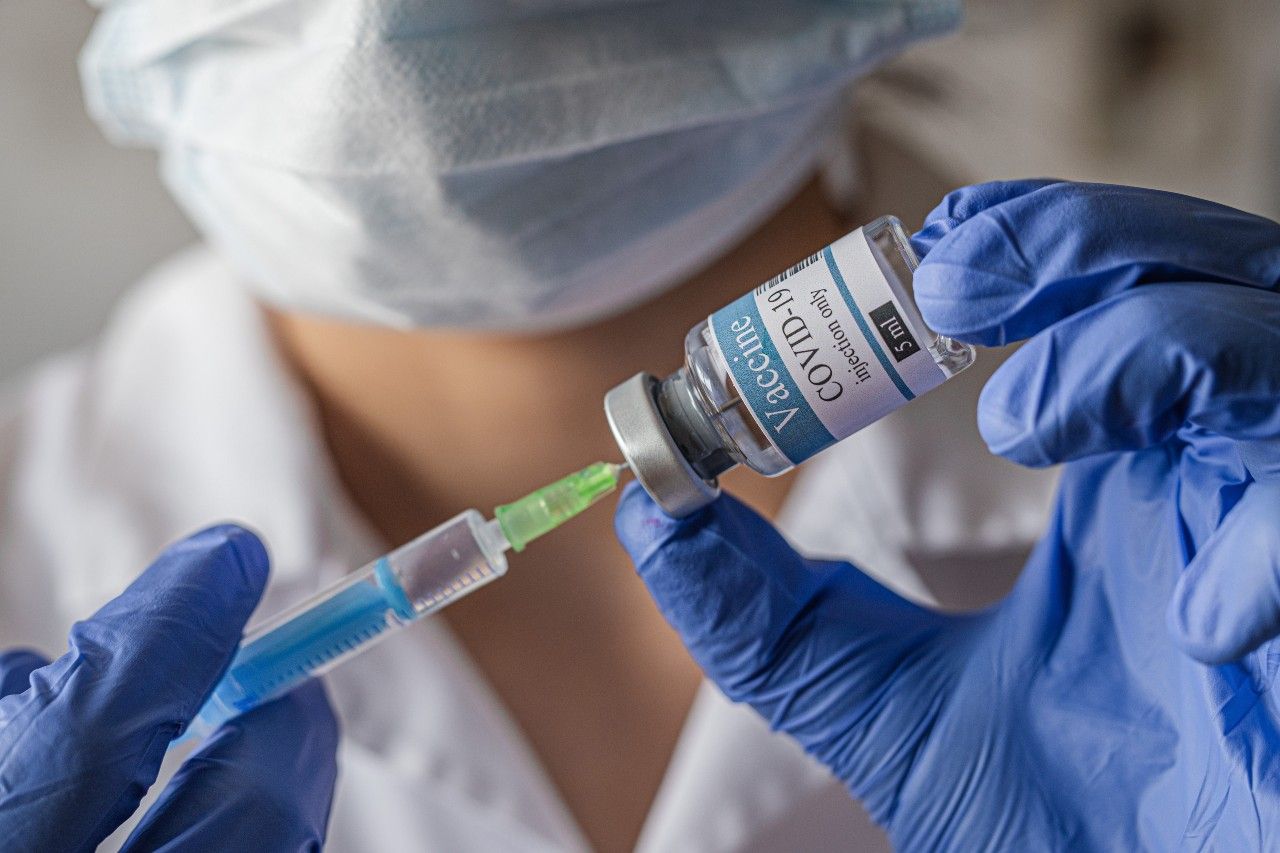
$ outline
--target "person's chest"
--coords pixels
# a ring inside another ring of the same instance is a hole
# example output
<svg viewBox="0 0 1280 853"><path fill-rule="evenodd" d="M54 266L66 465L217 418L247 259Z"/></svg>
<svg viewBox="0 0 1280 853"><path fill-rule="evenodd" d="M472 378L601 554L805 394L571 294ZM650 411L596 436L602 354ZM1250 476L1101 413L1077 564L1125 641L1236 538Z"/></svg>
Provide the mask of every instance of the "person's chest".
<svg viewBox="0 0 1280 853"><path fill-rule="evenodd" d="M444 614L451 631L520 730L573 819L596 851L634 850L702 678L701 673L653 605L625 555L613 542L607 510L582 519L577 527L513 558L510 574L485 594L466 599Z"/></svg>
<svg viewBox="0 0 1280 853"><path fill-rule="evenodd" d="M634 850L667 772L703 675L653 603L625 553L616 542L608 507L601 507L514 558L509 576L482 595L466 599L443 614L453 633L520 729L570 812L596 850ZM752 476L728 478L739 493L768 513L776 513L790 486L786 478L769 480Z"/></svg>
<svg viewBox="0 0 1280 853"><path fill-rule="evenodd" d="M430 621L375 648L359 665L339 668L327 677L330 695L343 722L341 772L328 844L330 850L587 851L612 843L640 853L675 850L762 853L766 851L888 850L884 837L839 783L788 738L769 731L766 723L747 707L734 705L705 681L681 718L673 749L662 754L663 770L658 787L640 802L642 828L631 842L589 838L527 734L441 620ZM586 782L610 789L611 780L632 774L630 752L595 743Z"/></svg>

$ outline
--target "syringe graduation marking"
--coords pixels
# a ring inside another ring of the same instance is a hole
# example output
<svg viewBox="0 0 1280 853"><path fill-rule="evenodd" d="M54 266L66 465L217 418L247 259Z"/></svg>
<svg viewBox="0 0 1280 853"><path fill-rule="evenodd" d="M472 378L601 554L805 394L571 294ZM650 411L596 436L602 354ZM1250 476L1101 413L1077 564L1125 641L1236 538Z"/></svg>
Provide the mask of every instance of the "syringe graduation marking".
<svg viewBox="0 0 1280 853"><path fill-rule="evenodd" d="M232 666L230 675L246 693L243 702L257 703L270 696L279 688L305 677L334 659L369 641L388 627L387 620L393 609L389 596L376 586L364 581L354 584L312 610L305 611L241 650Z"/></svg>
<svg viewBox="0 0 1280 853"><path fill-rule="evenodd" d="M478 567L473 567L467 574L454 579L452 583L436 592L427 599L429 608L451 597L462 590L484 580L489 577L489 573L483 571Z"/></svg>

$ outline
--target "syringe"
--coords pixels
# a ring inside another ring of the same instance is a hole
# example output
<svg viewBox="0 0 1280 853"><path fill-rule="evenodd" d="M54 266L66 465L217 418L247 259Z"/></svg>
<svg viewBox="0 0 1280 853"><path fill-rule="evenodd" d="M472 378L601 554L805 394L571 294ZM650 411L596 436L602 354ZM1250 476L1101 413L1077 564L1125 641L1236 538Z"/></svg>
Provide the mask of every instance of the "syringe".
<svg viewBox="0 0 1280 853"><path fill-rule="evenodd" d="M203 737L229 719L284 694L307 679L322 674L421 617L441 609L507 572L506 550L521 551L531 540L551 531L615 490L625 465L597 463L507 505L497 507L490 521L472 508L380 558L246 634L225 675L189 727L183 739Z"/></svg>

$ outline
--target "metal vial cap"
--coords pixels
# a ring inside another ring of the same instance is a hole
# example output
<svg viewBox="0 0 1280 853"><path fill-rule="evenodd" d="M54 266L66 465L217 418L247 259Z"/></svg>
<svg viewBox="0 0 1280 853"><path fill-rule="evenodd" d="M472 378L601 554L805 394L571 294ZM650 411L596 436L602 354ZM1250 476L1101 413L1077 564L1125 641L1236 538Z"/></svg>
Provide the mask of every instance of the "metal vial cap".
<svg viewBox="0 0 1280 853"><path fill-rule="evenodd" d="M705 480L694 471L671 436L656 402L657 378L647 373L640 373L620 384L606 394L604 404L607 419L616 441L637 480L665 513L673 517L683 517L712 502L720 493L718 482Z"/></svg>

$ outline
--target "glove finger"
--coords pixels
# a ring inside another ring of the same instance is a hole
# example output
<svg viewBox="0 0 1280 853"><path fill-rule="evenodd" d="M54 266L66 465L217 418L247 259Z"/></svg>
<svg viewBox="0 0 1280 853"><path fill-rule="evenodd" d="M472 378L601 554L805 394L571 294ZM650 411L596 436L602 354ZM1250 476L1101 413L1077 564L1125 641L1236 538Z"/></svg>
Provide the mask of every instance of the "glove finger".
<svg viewBox="0 0 1280 853"><path fill-rule="evenodd" d="M1053 184L1061 183L1059 179L1043 178L1021 180L988 182L964 187L952 191L928 214L923 228L910 239L919 257L925 257L940 240L964 222L987 209Z"/></svg>
<svg viewBox="0 0 1280 853"><path fill-rule="evenodd" d="M1053 183L988 208L963 221L935 243L914 276L914 292L925 321L939 333L975 343L994 346L1025 339L1060 320L1127 289L1150 283L1193 281L1275 288L1280 277L1280 224L1207 201L1152 190L1092 184Z"/></svg>
<svg viewBox="0 0 1280 853"><path fill-rule="evenodd" d="M983 390L979 404L979 428L991 451L1024 465L1043 466L1104 452L1141 449L1168 440L1186 425L1240 441L1280 437L1280 366L1273 355L1280 350L1280 296L1267 291L1211 285L1158 285L1127 293L1063 320L1025 344L996 373Z"/></svg>
<svg viewBox="0 0 1280 853"><path fill-rule="evenodd" d="M1242 462L1253 478L1261 482L1280 482L1280 436L1271 438L1240 441L1237 446Z"/></svg>
<svg viewBox="0 0 1280 853"><path fill-rule="evenodd" d="M36 670L48 664L48 660L35 651L27 649L16 649L0 654L0 698L26 691L30 685L30 675Z"/></svg>
<svg viewBox="0 0 1280 853"><path fill-rule="evenodd" d="M907 602L848 564L804 561L767 521L728 496L684 519L669 519L636 484L631 484L621 498L616 518L617 532L658 606L704 671L732 700L750 703L775 728L791 735L845 780L857 783L867 795L893 790L910 763L911 745L920 735L922 718L935 703L920 694L945 690L948 641L939 630L959 621L933 613Z"/></svg>
<svg viewBox="0 0 1280 853"><path fill-rule="evenodd" d="M133 812L156 775L169 742L191 718L225 668L267 580L267 556L256 536L231 525L207 530L169 548L118 597L70 630L68 653L31 675L31 690L0 700L0 775L8 793L0 798L0 836L6 837L6 849L49 849L91 849Z"/></svg>
<svg viewBox="0 0 1280 853"><path fill-rule="evenodd" d="M320 682L315 680L276 701L261 706L223 725L182 766L123 846L125 851L208 849L275 851L319 851L323 847L337 773L336 755L339 728Z"/></svg>
<svg viewBox="0 0 1280 853"><path fill-rule="evenodd" d="M1165 616L1175 642L1191 656L1210 665L1235 661L1280 634L1280 483L1256 484L1251 485L1180 576Z"/></svg>

